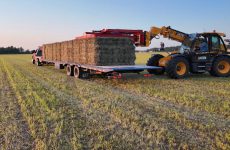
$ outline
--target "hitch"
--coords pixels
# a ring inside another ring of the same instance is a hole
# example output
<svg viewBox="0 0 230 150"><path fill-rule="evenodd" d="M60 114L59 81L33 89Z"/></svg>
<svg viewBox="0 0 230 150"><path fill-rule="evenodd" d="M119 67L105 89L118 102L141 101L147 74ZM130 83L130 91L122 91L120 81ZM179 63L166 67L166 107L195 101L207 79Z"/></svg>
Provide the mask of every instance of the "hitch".
<svg viewBox="0 0 230 150"><path fill-rule="evenodd" d="M149 78L153 76L152 74L144 74L143 76L147 78Z"/></svg>

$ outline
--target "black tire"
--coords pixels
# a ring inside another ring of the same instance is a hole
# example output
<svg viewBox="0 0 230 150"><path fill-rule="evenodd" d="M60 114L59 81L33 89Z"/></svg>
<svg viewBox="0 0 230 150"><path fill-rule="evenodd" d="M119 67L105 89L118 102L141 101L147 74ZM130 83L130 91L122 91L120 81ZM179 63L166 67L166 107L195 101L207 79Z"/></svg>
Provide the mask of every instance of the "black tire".
<svg viewBox="0 0 230 150"><path fill-rule="evenodd" d="M187 77L189 72L189 62L185 59L187 58L181 57L176 57L172 59L171 59L166 66L166 72L169 77L175 79L179 79Z"/></svg>
<svg viewBox="0 0 230 150"><path fill-rule="evenodd" d="M32 64L35 64L35 60L33 58L32 60Z"/></svg>
<svg viewBox="0 0 230 150"><path fill-rule="evenodd" d="M89 79L90 77L90 73L88 71L84 71L80 68L78 66L74 66L74 77L76 78L85 79Z"/></svg>
<svg viewBox="0 0 230 150"><path fill-rule="evenodd" d="M146 65L149 66L159 66L159 60L165 56L159 55L161 54L157 54L155 55L154 55L148 60ZM164 74L165 70L163 69L159 70L146 70L151 74L160 75Z"/></svg>
<svg viewBox="0 0 230 150"><path fill-rule="evenodd" d="M36 64L37 66L41 66L42 65L39 59L37 59Z"/></svg>
<svg viewBox="0 0 230 150"><path fill-rule="evenodd" d="M210 73L212 76L221 77L229 77L230 75L230 57L228 56L220 56L216 58L213 63Z"/></svg>
<svg viewBox="0 0 230 150"><path fill-rule="evenodd" d="M74 66L74 77L77 78L81 78L81 75L82 73L79 67L78 66Z"/></svg>
<svg viewBox="0 0 230 150"><path fill-rule="evenodd" d="M68 65L66 67L66 74L69 76L73 76L74 74L74 66Z"/></svg>

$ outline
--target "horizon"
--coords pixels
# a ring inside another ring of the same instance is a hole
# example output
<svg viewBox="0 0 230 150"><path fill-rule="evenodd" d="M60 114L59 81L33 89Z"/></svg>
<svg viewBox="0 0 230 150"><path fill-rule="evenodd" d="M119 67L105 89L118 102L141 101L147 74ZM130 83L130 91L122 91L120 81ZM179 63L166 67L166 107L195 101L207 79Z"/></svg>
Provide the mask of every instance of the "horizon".
<svg viewBox="0 0 230 150"><path fill-rule="evenodd" d="M7 46L21 47L32 50L43 44L63 41L73 39L78 36L80 36L85 32L95 30L100 30L104 28L139 29L148 31L151 26L170 26L175 29L187 33L192 33L212 31L214 30L226 33L228 39L230 36L230 20L227 20L229 13L228 8L230 1L224 0L206 2L195 0L181 1L183 0L176 0L172 2L168 2L167 0L156 0L152 1L148 0L144 2L128 0L124 1L119 0L111 1L102 0L97 2L93 2L88 0L84 1L83 0L79 1L69 0L68 2L59 0L55 1L47 1L43 0L37 1L33 0L29 1L23 0L21 1L1 1L0 4L2 18L0 22L2 26L0 29L0 47L9 47ZM178 46L180 43L161 38L160 40L153 40L151 46L147 48L159 47L160 42L164 42L167 47L174 46ZM147 49L138 47L137 49Z"/></svg>

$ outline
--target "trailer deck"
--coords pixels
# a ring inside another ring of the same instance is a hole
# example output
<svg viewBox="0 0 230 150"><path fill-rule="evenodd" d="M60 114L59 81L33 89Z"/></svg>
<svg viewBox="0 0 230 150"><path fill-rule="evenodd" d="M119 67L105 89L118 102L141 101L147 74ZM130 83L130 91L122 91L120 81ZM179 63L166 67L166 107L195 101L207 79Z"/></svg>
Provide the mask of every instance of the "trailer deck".
<svg viewBox="0 0 230 150"><path fill-rule="evenodd" d="M83 64L73 63L69 62L51 61L46 60L42 63L49 64L54 64L55 68L58 69L62 69L66 68L67 74L69 76L74 76L78 78L88 78L93 75L100 75L107 76L111 76L119 74L120 75L123 73L138 73L142 72L146 70L160 70L164 68L156 66L137 65L125 65L107 66L99 66Z"/></svg>
<svg viewBox="0 0 230 150"><path fill-rule="evenodd" d="M80 65L81 69L82 68L98 71L105 73L114 72L124 72L122 73L129 72L140 72L146 70L155 70L162 69L162 67L153 66L139 65L133 65L117 66L101 66L85 65Z"/></svg>

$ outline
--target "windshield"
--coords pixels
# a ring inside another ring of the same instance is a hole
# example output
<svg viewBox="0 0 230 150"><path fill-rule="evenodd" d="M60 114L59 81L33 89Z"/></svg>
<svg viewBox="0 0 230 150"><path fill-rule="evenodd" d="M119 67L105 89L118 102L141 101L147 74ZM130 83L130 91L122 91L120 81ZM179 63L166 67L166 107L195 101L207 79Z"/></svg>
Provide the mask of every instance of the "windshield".
<svg viewBox="0 0 230 150"><path fill-rule="evenodd" d="M194 40L197 36L197 34L190 34L188 39L187 37L184 42L183 42L179 51L179 52L183 54L184 53L190 51L191 48Z"/></svg>
<svg viewBox="0 0 230 150"><path fill-rule="evenodd" d="M36 56L42 56L42 51L41 50L37 50Z"/></svg>

